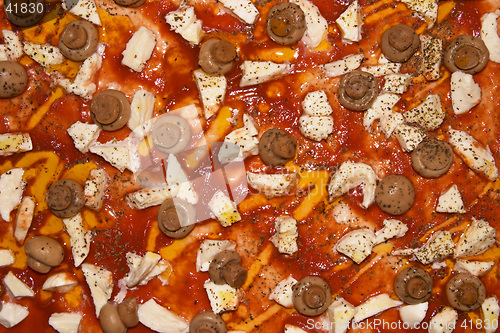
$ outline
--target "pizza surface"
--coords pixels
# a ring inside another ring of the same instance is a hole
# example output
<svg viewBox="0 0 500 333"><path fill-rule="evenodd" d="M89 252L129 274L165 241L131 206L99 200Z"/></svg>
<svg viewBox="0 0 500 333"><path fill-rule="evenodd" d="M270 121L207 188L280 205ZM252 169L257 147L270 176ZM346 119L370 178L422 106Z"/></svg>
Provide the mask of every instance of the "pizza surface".
<svg viewBox="0 0 500 333"><path fill-rule="evenodd" d="M296 0L284 3L300 8L303 16L269 19L279 1L147 1L137 6L105 0L82 0L75 4L46 1L41 21L30 27L11 25L4 2L0 24L3 31L2 55L26 69L28 83L19 95L0 99L0 214L0 235L2 291L0 321L7 332L101 332L100 309L107 301L118 304L131 297L139 304L139 325L127 328L131 332L188 332L193 317L203 311L219 312L229 332L426 332L432 323L455 324L454 332L495 332L498 325L499 248L495 230L500 226L497 209L500 198L497 165L500 153L499 44L497 22L500 1ZM325 311L310 316L298 311L290 286L308 276L320 276L330 288ZM394 279L407 267L421 267L432 280L423 307L404 308ZM93 53L78 61L59 54L66 25L78 20L88 22L97 32ZM438 176L423 177L412 160L425 137L450 144L449 169ZM247 277L236 287L212 283L208 267L215 253L228 249L236 251ZM457 309L446 295L447 283L461 272L476 276L485 288L472 290L481 305L470 311ZM61 244L65 257L42 273L27 265L35 256L26 246L31 238L45 235ZM176 198L196 208L196 217L180 227L190 229L182 238L167 237L160 212ZM403 62L393 62L382 46L385 31L404 23L412 32L400 46L384 45L404 50L417 46ZM72 214L60 201L53 184L62 179L74 181L84 189L81 206ZM402 175L414 188L409 195L399 186L384 209L381 181L392 175ZM230 43L218 45L218 60L200 68L202 47L212 38ZM362 112L354 110L342 101L341 85L350 100L370 89L375 95ZM452 72L446 62L450 45L465 34L469 48L454 52L458 71ZM118 127L112 113L116 102L132 114ZM278 44L287 33L287 22L302 35L289 45ZM483 68L474 73L471 63L483 53L489 53ZM353 80L346 84L348 75L368 76L372 86ZM415 328L408 327L408 311L420 316ZM124 94L104 98L102 92L111 89ZM486 48L478 50L470 40L483 40ZM284 280L292 281L288 289L274 289ZM53 314L69 314L67 326ZM168 127L167 136L158 136L160 126ZM17 37L20 53L11 50ZM432 332L452 332L433 327ZM58 273L59 281L47 282Z"/></svg>

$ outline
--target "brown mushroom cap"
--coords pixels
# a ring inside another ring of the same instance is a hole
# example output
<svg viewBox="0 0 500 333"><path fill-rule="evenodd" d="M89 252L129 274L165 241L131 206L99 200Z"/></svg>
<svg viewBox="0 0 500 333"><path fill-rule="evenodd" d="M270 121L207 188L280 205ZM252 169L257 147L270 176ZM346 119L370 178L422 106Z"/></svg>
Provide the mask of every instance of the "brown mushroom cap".
<svg viewBox="0 0 500 333"><path fill-rule="evenodd" d="M487 65L489 58L489 51L482 39L471 35L461 35L450 42L446 47L444 51L444 63L447 69L453 72L460 70L469 74L475 74L482 70Z"/></svg>
<svg viewBox="0 0 500 333"><path fill-rule="evenodd" d="M227 41L213 38L206 41L201 45L199 53L199 64L204 71L210 74L217 75L223 75L229 72L233 68L234 62L237 56L237 52L235 46L231 43Z"/></svg>
<svg viewBox="0 0 500 333"><path fill-rule="evenodd" d="M133 7L135 8L140 6L145 3L145 0L114 0L118 5L125 6Z"/></svg>
<svg viewBox="0 0 500 333"><path fill-rule="evenodd" d="M293 297L292 299L295 309L300 313L307 316L316 316L325 312L331 303L331 291L327 282L319 276L306 276L293 286Z"/></svg>
<svg viewBox="0 0 500 333"><path fill-rule="evenodd" d="M58 241L53 238L46 236L34 236L25 243L25 252L28 257L27 262L28 266L40 273L47 273L52 267L59 266L64 259L64 248Z"/></svg>
<svg viewBox="0 0 500 333"><path fill-rule="evenodd" d="M107 302L100 310L99 319L101 327L104 333L126 333L127 329L124 324L121 320L118 312L116 304L111 302Z"/></svg>
<svg viewBox="0 0 500 333"><path fill-rule="evenodd" d="M212 281L217 284L224 284L226 283L235 288L241 287L245 281L247 276L247 270L241 266L241 259L238 253L234 251L229 250L225 250L218 253L212 260L209 267L209 274Z"/></svg>
<svg viewBox="0 0 500 333"><path fill-rule="evenodd" d="M22 27L29 27L34 25L41 21L44 15L45 11L45 4L44 0L5 0L4 5L4 10L6 14L8 20L13 24ZM6 11L8 7L10 10Z"/></svg>
<svg viewBox="0 0 500 333"><path fill-rule="evenodd" d="M359 70L354 70L344 76L339 83L337 94L339 102L348 109L356 111L364 111L369 109L378 95L378 82L373 74Z"/></svg>
<svg viewBox="0 0 500 333"><path fill-rule="evenodd" d="M402 175L397 175L390 175L381 180L378 184L375 193L375 201L381 210L392 215L400 215L406 213L413 205L415 198L415 190L411 181L406 177Z"/></svg>
<svg viewBox="0 0 500 333"><path fill-rule="evenodd" d="M17 96L24 92L26 88L28 81L27 73L24 67L17 62L9 61L0 61L0 98L12 98Z"/></svg>
<svg viewBox="0 0 500 333"><path fill-rule="evenodd" d="M268 15L266 28L268 36L277 43L283 45L289 45L294 44L302 38L306 29L305 15L299 5L288 2L282 2L273 6L270 10Z"/></svg>
<svg viewBox="0 0 500 333"><path fill-rule="evenodd" d="M189 333L226 333L227 331L226 324L220 315L216 314L211 311L205 311L199 313L194 316L190 323L189 328Z"/></svg>
<svg viewBox="0 0 500 333"><path fill-rule="evenodd" d="M85 20L77 20L71 22L66 25L59 39L59 48L62 54L67 58L74 61L83 61L97 51L98 43L98 34L97 30L93 24Z"/></svg>
<svg viewBox="0 0 500 333"><path fill-rule="evenodd" d="M163 152L173 154L180 152L187 147L191 139L191 129L189 124L186 120L179 116L166 114L157 119L152 128L152 135L154 146Z"/></svg>
<svg viewBox="0 0 500 333"><path fill-rule="evenodd" d="M117 305L117 311L122 322L128 328L137 326L139 322L138 311L138 306L137 302L135 298L125 298L121 303Z"/></svg>
<svg viewBox="0 0 500 333"><path fill-rule="evenodd" d="M273 167L283 165L294 158L296 153L296 146L297 146L295 138L284 131L280 129L272 128L263 133L259 141L259 154L264 163Z"/></svg>
<svg viewBox="0 0 500 333"><path fill-rule="evenodd" d="M182 199L177 198L173 199L168 199L163 202L159 209L157 219L160 230L167 236L178 239L183 238L189 234L194 227L196 216L196 212L193 206L184 200Z"/></svg>
<svg viewBox="0 0 500 333"><path fill-rule="evenodd" d="M418 49L420 42L419 36L417 34L410 26L403 24L399 24L388 29L383 33L381 41L381 48L382 52L387 59L393 62L406 62Z"/></svg>
<svg viewBox="0 0 500 333"><path fill-rule="evenodd" d="M394 286L396 295L403 301L409 304L416 304L424 302L431 297L433 281L429 274L423 269L419 267L407 267L400 272L396 277Z"/></svg>
<svg viewBox="0 0 500 333"><path fill-rule="evenodd" d="M130 102L128 100L125 94L120 91L112 89L108 89L100 92L93 97L90 107L90 115L94 122L104 130L109 131L115 131L120 129L125 126L129 119L131 114Z"/></svg>
<svg viewBox="0 0 500 333"><path fill-rule="evenodd" d="M412 166L417 173L423 177L428 178L436 178L445 174L451 167L453 160L453 149L447 142L436 139L426 139L419 144L414 150L411 155Z"/></svg>
<svg viewBox="0 0 500 333"><path fill-rule="evenodd" d="M472 311L480 307L484 301L486 296L486 291L484 285L479 278L469 273L459 273L451 278L446 285L446 296L452 307L458 310L465 311Z"/></svg>
<svg viewBox="0 0 500 333"><path fill-rule="evenodd" d="M46 197L47 204L54 215L61 218L67 218L75 216L84 206L84 198L83 187L75 181L70 179L62 179L52 185L47 192Z"/></svg>

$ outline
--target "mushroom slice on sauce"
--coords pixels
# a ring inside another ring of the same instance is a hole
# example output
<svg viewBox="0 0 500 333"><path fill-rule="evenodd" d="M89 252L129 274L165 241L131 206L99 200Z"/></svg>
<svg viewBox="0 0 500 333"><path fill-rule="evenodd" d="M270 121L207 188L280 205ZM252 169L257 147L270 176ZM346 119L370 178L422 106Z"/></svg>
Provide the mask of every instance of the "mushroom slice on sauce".
<svg viewBox="0 0 500 333"><path fill-rule="evenodd" d="M472 311L480 307L486 298L486 292L484 284L482 283L480 279L473 275L468 273L460 273L451 278L446 285L446 296L452 307L458 310L465 311Z"/></svg>
<svg viewBox="0 0 500 333"><path fill-rule="evenodd" d="M25 245L25 252L27 256L27 260L26 261L29 267L38 272L43 274L49 272L52 267L59 266L64 259L64 248L58 241L53 238L46 236L34 236L27 241Z"/></svg>
<svg viewBox="0 0 500 333"><path fill-rule="evenodd" d="M280 129L273 128L266 131L261 137L259 141L259 154L264 163L273 167L283 165L295 157L297 144L295 138L284 131Z"/></svg>
<svg viewBox="0 0 500 333"><path fill-rule="evenodd" d="M74 216L80 212L84 205L84 191L82 186L74 180L68 179L61 179L52 185L48 190L46 196L47 205L55 216L62 218L69 218Z"/></svg>
<svg viewBox="0 0 500 333"><path fill-rule="evenodd" d="M425 178L436 178L445 174L451 167L453 160L453 150L450 144L442 140L434 139L427 139L422 141L412 153L411 158L413 169L420 175Z"/></svg>
<svg viewBox="0 0 500 333"><path fill-rule="evenodd" d="M348 109L355 111L364 111L370 108L378 95L378 83L374 75L364 71L358 70L354 70L343 77L339 84L337 93L339 102Z"/></svg>
<svg viewBox="0 0 500 333"><path fill-rule="evenodd" d="M378 183L375 193L375 201L381 210L392 215L400 215L406 213L413 205L415 198L415 190L411 181L406 177L402 175L397 175L393 174L386 177Z"/></svg>
<svg viewBox="0 0 500 333"><path fill-rule="evenodd" d="M480 72L486 65L489 59L489 51L482 39L471 35L461 35L450 42L446 47L444 51L444 63L447 69L453 72L460 70L465 73L472 74Z"/></svg>
<svg viewBox="0 0 500 333"><path fill-rule="evenodd" d="M64 29L59 40L59 48L62 54L67 58L74 61L82 61L89 57L96 52L98 44L98 34L97 30L93 24L85 20L76 20L67 24Z"/></svg>
<svg viewBox="0 0 500 333"><path fill-rule="evenodd" d="M210 74L217 75L223 75L229 72L233 68L234 62L237 56L237 51L235 46L229 41L214 38L206 41L201 45L199 53L199 64L204 71Z"/></svg>
<svg viewBox="0 0 500 333"><path fill-rule="evenodd" d="M396 277L394 285L396 295L403 301L408 304L416 304L424 302L431 296L432 290L433 282L429 274L423 269L419 267L407 267L400 272Z"/></svg>
<svg viewBox="0 0 500 333"><path fill-rule="evenodd" d="M270 10L268 15L266 28L268 36L277 43L283 45L289 45L294 44L302 38L306 29L306 24L305 15L299 5L289 2L282 2L273 6Z"/></svg>
<svg viewBox="0 0 500 333"><path fill-rule="evenodd" d="M111 302L107 302L100 310L99 319L101 327L104 333L125 333L127 330L127 328L120 318L117 308L116 304Z"/></svg>
<svg viewBox="0 0 500 333"><path fill-rule="evenodd" d="M131 110L130 103L124 93L120 91L112 89L108 89L100 92L93 97L90 107L90 113L92 120L104 130L109 131L115 131L120 129L125 126L129 119L131 114Z"/></svg>
<svg viewBox="0 0 500 333"><path fill-rule="evenodd" d="M409 26L404 24L399 24L388 29L383 33L381 41L381 48L382 52L387 59L391 61L400 63L405 62L419 49L420 41L418 34Z"/></svg>
<svg viewBox="0 0 500 333"><path fill-rule="evenodd" d="M9 61L0 61L0 98L12 98L17 96L24 92L26 89L28 81L27 73L24 67L17 62Z"/></svg>
<svg viewBox="0 0 500 333"><path fill-rule="evenodd" d="M307 316L318 316L325 312L331 304L331 291L327 282L319 276L306 276L293 286L293 303L296 310L300 313Z"/></svg>
<svg viewBox="0 0 500 333"><path fill-rule="evenodd" d="M247 275L247 270L241 266L241 258L237 252L230 250L224 250L226 251L219 252L212 260L209 267L209 274L212 281L217 284L223 284L228 283L232 288L237 288L241 287L244 283L246 279Z"/></svg>
<svg viewBox="0 0 500 333"><path fill-rule="evenodd" d="M157 217L159 229L167 236L177 239L183 238L189 234L193 230L196 219L196 212L193 206L184 200L179 198L168 199L163 202L158 212L158 217Z"/></svg>
<svg viewBox="0 0 500 333"><path fill-rule="evenodd" d="M189 333L226 333L227 331L226 324L220 315L216 314L211 311L203 311L195 315L191 321L189 327Z"/></svg>
<svg viewBox="0 0 500 333"><path fill-rule="evenodd" d="M139 322L138 311L138 306L136 298L131 297L127 298L117 305L117 311L122 322L128 328L137 326Z"/></svg>
<svg viewBox="0 0 500 333"><path fill-rule="evenodd" d="M166 114L158 118L153 125L152 132L153 142L156 148L166 153L173 154L181 152L185 148L187 147L191 139L191 130L189 124L184 118L174 115L170 115Z"/></svg>

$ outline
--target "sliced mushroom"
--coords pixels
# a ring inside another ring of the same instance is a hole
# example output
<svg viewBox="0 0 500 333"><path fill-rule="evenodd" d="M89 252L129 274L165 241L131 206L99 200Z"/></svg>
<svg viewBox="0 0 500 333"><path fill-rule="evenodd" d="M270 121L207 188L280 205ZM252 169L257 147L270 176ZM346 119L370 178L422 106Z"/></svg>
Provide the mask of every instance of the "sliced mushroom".
<svg viewBox="0 0 500 333"><path fill-rule="evenodd" d="M388 29L383 33L381 41L381 48L382 52L387 59L393 62L400 62L398 63L406 62L418 50L420 42L419 36L417 34L410 26L403 24L399 24Z"/></svg>
<svg viewBox="0 0 500 333"><path fill-rule="evenodd" d="M396 295L403 301L409 304L416 304L424 302L431 296L432 292L433 281L429 274L423 269L419 267L407 267L400 272L396 277L394 286Z"/></svg>
<svg viewBox="0 0 500 333"><path fill-rule="evenodd" d="M446 294L451 306L458 310L465 311L472 311L480 307L484 301L486 296L486 291L484 285L479 278L469 273L461 273L452 277L448 282L446 286Z"/></svg>
<svg viewBox="0 0 500 333"><path fill-rule="evenodd" d="M15 97L19 95L25 91L27 86L28 80L27 74L25 68L17 62L9 61L0 61L0 98L11 98Z"/></svg>
<svg viewBox="0 0 500 333"><path fill-rule="evenodd" d="M436 178L445 174L451 167L453 160L453 149L448 143L442 140L434 139L426 139L420 143L411 155L412 166L417 173L423 177L428 178Z"/></svg>
<svg viewBox="0 0 500 333"><path fill-rule="evenodd" d="M247 276L247 270L241 266L241 259L238 253L234 251L230 250L224 250L226 251L219 252L212 260L209 267L209 274L212 281L217 284L224 284L226 283L235 288L241 287L245 281Z"/></svg>
<svg viewBox="0 0 500 333"><path fill-rule="evenodd" d="M160 150L166 153L173 154L180 152L187 147L191 139L191 130L188 122L179 116L166 114L158 118L154 124L152 130L153 144Z"/></svg>
<svg viewBox="0 0 500 333"><path fill-rule="evenodd" d="M101 327L104 333L124 333L128 330L121 320L117 308L116 304L111 302L107 302L100 310L99 319Z"/></svg>
<svg viewBox="0 0 500 333"><path fill-rule="evenodd" d="M117 305L117 311L122 322L128 328L137 326L139 322L138 311L138 306L137 302L135 298L127 298Z"/></svg>
<svg viewBox="0 0 500 333"><path fill-rule="evenodd" d="M189 333L226 333L227 331L226 324L220 315L216 314L211 311L205 311L199 313L194 316L190 323L189 328Z"/></svg>
<svg viewBox="0 0 500 333"><path fill-rule="evenodd" d="M115 131L120 129L126 125L130 117L131 113L130 103L124 93L120 91L112 89L108 89L100 92L93 97L90 107L90 114L93 121L104 130L109 131Z"/></svg>
<svg viewBox="0 0 500 333"><path fill-rule="evenodd" d="M44 274L50 271L51 268L60 265L64 259L64 248L58 241L53 238L46 236L34 236L27 241L25 245L25 252L27 256L27 263L29 267L38 272Z"/></svg>
<svg viewBox="0 0 500 333"><path fill-rule="evenodd" d="M296 139L286 132L280 129L273 128L266 131L261 137L259 143L259 154L264 163L271 166L276 166L283 165L294 158L296 153Z"/></svg>
<svg viewBox="0 0 500 333"><path fill-rule="evenodd" d="M189 234L192 230L196 221L196 212L193 206L184 200L182 199L177 198L173 199L168 199L163 202L158 212L158 226L163 233L170 237L178 239L183 238Z"/></svg>
<svg viewBox="0 0 500 333"><path fill-rule="evenodd" d="M46 197L47 204L53 214L58 217L63 218L67 218L75 216L84 206L84 198L83 187L75 181L70 179L62 179L52 185L47 192Z"/></svg>
<svg viewBox="0 0 500 333"><path fill-rule="evenodd" d="M66 25L59 39L59 48L62 54L67 58L74 61L83 61L97 51L98 43L98 34L97 30L93 24L85 20L77 20L71 22Z"/></svg>
<svg viewBox="0 0 500 333"><path fill-rule="evenodd" d="M411 181L406 177L402 175L397 175L393 174L386 177L378 183L375 193L375 200L380 209L385 212L392 215L400 215L406 213L413 205L415 198L415 190Z"/></svg>
<svg viewBox="0 0 500 333"><path fill-rule="evenodd" d="M444 51L444 63L448 70L452 72L460 70L469 74L475 74L482 70L488 62L489 58L489 51L482 39L471 35L461 35L450 42L446 47Z"/></svg>
<svg viewBox="0 0 500 333"><path fill-rule="evenodd" d="M8 20L13 24L22 27L29 27L34 25L40 22L44 15L45 11L45 4L44 0L5 0L4 5L4 9Z"/></svg>
<svg viewBox="0 0 500 333"><path fill-rule="evenodd" d="M115 3L122 6L137 7L138 7L145 3L146 0L115 0Z"/></svg>
<svg viewBox="0 0 500 333"><path fill-rule="evenodd" d="M306 276L293 286L293 296L292 300L295 308L298 312L307 316L317 316L325 312L331 303L331 291L327 282L319 276Z"/></svg>
<svg viewBox="0 0 500 333"><path fill-rule="evenodd" d="M370 73L359 70L354 70L344 76L339 83L337 94L339 102L348 109L356 111L364 111L369 109L378 95L378 84L375 76Z"/></svg>
<svg viewBox="0 0 500 333"><path fill-rule="evenodd" d="M215 39L209 39L201 45L199 53L199 64L204 71L210 74L217 75L223 75L229 72L233 68L234 62L237 56L237 52L235 46L231 43L225 40Z"/></svg>
<svg viewBox="0 0 500 333"><path fill-rule="evenodd" d="M283 45L290 45L299 41L304 35L306 28L306 24L305 15L300 6L294 3L286 2L282 2L273 6L270 10L267 19L267 25L266 27L268 36L277 43Z"/></svg>

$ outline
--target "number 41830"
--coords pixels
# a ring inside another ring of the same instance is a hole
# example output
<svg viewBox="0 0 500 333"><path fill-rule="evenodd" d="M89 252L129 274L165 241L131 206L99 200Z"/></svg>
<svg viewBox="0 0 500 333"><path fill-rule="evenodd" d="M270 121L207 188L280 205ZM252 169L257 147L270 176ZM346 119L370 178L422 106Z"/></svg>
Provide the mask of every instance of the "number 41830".
<svg viewBox="0 0 500 333"><path fill-rule="evenodd" d="M460 327L468 329L474 329L472 328L481 329L494 329L498 328L498 319L491 320L489 319L477 319L475 320L471 319L467 319L469 320L465 320L461 323Z"/></svg>
<svg viewBox="0 0 500 333"><path fill-rule="evenodd" d="M34 14L38 14L43 13L44 9L44 6L42 2L36 2L38 3L24 1L22 2L9 2L5 8L6 13L12 13L16 15Z"/></svg>

